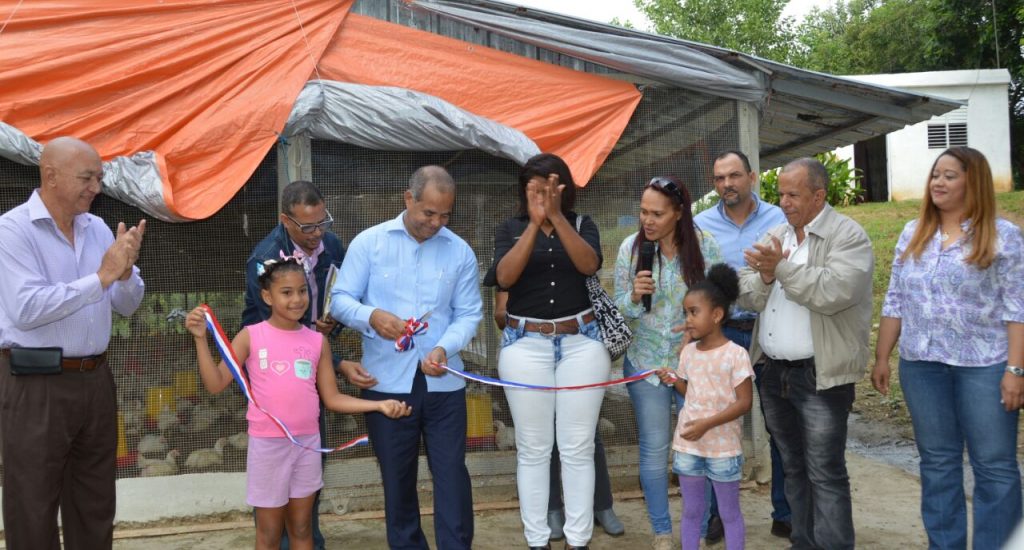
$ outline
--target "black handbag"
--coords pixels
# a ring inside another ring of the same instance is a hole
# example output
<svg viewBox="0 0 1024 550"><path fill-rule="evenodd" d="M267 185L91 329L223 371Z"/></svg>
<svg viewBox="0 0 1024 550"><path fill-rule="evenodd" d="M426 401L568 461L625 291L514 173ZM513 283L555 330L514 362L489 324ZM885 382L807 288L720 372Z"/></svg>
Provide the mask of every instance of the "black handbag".
<svg viewBox="0 0 1024 550"><path fill-rule="evenodd" d="M586 277L586 286L589 298L593 308L593 314L599 325L602 340L610 355L613 362L625 354L633 339L633 334L625 319L601 284L596 274ZM583 215L576 215L576 231L580 231Z"/></svg>

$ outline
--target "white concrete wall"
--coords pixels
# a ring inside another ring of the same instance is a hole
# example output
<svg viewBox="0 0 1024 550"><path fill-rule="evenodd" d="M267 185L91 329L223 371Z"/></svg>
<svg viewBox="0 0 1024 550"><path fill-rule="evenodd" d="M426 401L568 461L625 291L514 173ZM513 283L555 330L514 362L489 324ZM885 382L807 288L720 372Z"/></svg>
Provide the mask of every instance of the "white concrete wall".
<svg viewBox="0 0 1024 550"><path fill-rule="evenodd" d="M208 515L234 511L245 511L250 509L246 503L246 482L245 473L228 473L218 472L160 477L121 479L116 482L117 504L114 523L129 522L152 522L166 519ZM0 529L4 528L0 518Z"/></svg>
<svg viewBox="0 0 1024 550"><path fill-rule="evenodd" d="M882 75L859 75L846 78L967 102L968 145L982 152L990 162L997 192L1010 191L1013 187L1010 152L1008 96L1009 74L1005 69L991 70L974 70ZM887 135L889 200L922 198L929 169L943 149L929 149L927 143L927 128L930 121L924 121Z"/></svg>

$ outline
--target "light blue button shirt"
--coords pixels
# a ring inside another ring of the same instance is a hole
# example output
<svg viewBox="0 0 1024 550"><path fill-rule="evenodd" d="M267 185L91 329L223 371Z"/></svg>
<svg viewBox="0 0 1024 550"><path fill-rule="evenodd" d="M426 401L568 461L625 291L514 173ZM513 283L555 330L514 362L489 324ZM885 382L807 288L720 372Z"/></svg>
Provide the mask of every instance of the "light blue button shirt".
<svg viewBox="0 0 1024 550"><path fill-rule="evenodd" d="M744 250L751 248L754 243L771 228L788 223L783 212L779 207L761 200L756 194L751 194L756 206L741 226L731 220L725 212L724 204L721 200L713 207L703 211L695 216L694 221L702 229L712 234L719 245L724 261L738 271L745 266L743 254ZM756 317L754 313L736 308L732 317L741 319Z"/></svg>
<svg viewBox="0 0 1024 550"><path fill-rule="evenodd" d="M0 217L0 263L5 271L0 289L0 348L60 346L65 357L81 357L106 352L111 333L112 310L126 316L132 314L142 301L145 287L136 267L128 280L115 282L104 290L97 273L105 253L115 240L112 231L99 217L86 213L77 215L73 221L73 246L59 229L36 190L27 201Z"/></svg>
<svg viewBox="0 0 1024 550"><path fill-rule="evenodd" d="M363 367L379 381L371 390L388 393L410 393L419 359L438 345L446 350L449 368L465 370L459 352L475 335L482 316L477 259L468 244L448 229L444 228L421 244L409 234L403 222L404 212L396 218L363 231L352 240L331 294L330 312L333 317L363 335ZM415 338L416 348L405 352L396 352L394 340L381 339L369 324L371 313L378 308L405 319L431 312L426 333ZM463 379L451 374L426 377L428 391L455 391L466 386Z"/></svg>

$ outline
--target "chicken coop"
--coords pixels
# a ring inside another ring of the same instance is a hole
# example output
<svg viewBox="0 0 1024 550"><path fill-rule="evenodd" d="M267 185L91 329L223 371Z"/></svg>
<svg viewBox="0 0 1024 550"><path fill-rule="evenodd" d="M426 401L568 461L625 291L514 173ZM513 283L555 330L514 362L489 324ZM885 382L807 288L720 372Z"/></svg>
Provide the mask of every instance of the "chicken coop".
<svg viewBox="0 0 1024 550"><path fill-rule="evenodd" d="M563 153L581 184L575 211L591 216L600 228L604 267L599 276L610 291L618 244L638 228L639 197L652 176L674 174L684 182L695 199L710 192L713 158L725 149L742 149L760 169L864 139L955 108L955 103L804 71L731 51L486 0L359 0L347 3L306 0L341 11L316 66L316 77L305 84L286 123L274 130L252 163L227 164L209 181L189 181L170 150L155 170L116 170L91 209L110 225L150 218L139 264L147 291L141 307L130 318L115 317L108 356L118 387L118 521L142 521L244 509L246 402L235 386L213 397L199 383L192 340L182 325L183 314L202 302L210 305L230 337L240 328L246 261L252 249L277 223L279 190L292 179L309 179L321 188L335 223L332 229L346 244L361 230L399 215L410 174L425 163L443 165L457 182L457 196L449 227L476 252L481 279L492 262L494 227L515 212L518 165L540 150ZM548 84L584 79L577 85L547 91L557 106L526 118L518 105L535 90L489 90L444 103L431 96L453 86L436 64L410 71L409 81L389 82L390 74L372 74L376 61L335 57L355 50L371 55L387 39L428 58L463 55L491 71L491 77L532 71L549 76ZM477 503L514 497L515 456L512 421L501 389L470 383L467 389L467 459ZM0 165L0 212L23 202L38 184L37 153L29 126L42 123L0 100ZM379 474L370 447L361 446L327 456L322 513L379 508L382 502ZM624 385L607 390L599 426L615 487L637 487L636 424ZM483 321L463 356L468 370L495 377L499 335L493 320L493 295L485 289ZM767 442L757 405L744 422L748 475L767 480ZM191 186L204 185L221 201L196 200L191 216L183 215L182 193L168 194L166 169ZM361 416L328 414L328 447L365 434ZM359 359L359 336L347 329L331 342L336 355ZM429 470L420 459L421 503L429 505ZM202 134L193 145L221 149ZM368 49L347 36L361 29ZM132 168L154 157L135 155ZM0 82L5 82L4 59L0 53ZM360 61L368 73L352 74ZM9 32L21 32L16 16ZM421 115L433 118L423 131ZM356 391L339 379L343 392ZM619 364L611 378L622 377Z"/></svg>

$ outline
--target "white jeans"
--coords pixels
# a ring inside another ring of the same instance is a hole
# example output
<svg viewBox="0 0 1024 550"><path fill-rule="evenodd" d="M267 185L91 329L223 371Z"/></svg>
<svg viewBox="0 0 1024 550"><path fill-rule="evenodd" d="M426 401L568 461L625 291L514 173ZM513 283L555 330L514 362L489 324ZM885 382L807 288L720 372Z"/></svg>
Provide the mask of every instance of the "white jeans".
<svg viewBox="0 0 1024 550"><path fill-rule="evenodd" d="M604 394L604 388L563 391L552 391L506 388L505 393L513 418L517 451L517 485L525 537L529 546L543 546L549 541L550 529L546 520L549 492L551 451L556 439L561 457L561 472L566 520L564 533L569 546L588 545L593 530L594 462L594 435ZM550 337L528 332L516 334L516 329L508 328L504 336L507 344L500 352L498 366L501 379L543 386L572 386L607 381L610 370L609 353L601 342L583 334ZM584 326L582 333L596 334L596 322Z"/></svg>

